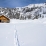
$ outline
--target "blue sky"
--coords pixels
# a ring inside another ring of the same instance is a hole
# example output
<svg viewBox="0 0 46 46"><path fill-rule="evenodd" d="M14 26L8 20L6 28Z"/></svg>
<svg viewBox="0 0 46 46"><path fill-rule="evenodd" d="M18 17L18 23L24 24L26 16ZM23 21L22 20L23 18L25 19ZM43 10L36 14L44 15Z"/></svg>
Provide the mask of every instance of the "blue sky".
<svg viewBox="0 0 46 46"><path fill-rule="evenodd" d="M41 3L46 2L46 0L0 0L0 7L11 7L9 8L21 7L34 3Z"/></svg>

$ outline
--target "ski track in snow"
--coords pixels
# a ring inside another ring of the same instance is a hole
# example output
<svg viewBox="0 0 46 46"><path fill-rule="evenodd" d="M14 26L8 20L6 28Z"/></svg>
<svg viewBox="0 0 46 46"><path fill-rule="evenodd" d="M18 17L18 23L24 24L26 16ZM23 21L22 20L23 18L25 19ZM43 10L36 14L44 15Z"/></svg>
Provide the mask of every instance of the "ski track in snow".
<svg viewBox="0 0 46 46"><path fill-rule="evenodd" d="M14 41L14 31L18 30L17 31L17 33L20 46L46 46L46 19L44 18L45 19L40 19L36 20L38 19L32 20L16 20L12 19L10 23L0 23L0 46L14 46L14 42L15 42L18 42L16 41L18 40ZM15 46L17 46L19 45L16 45L16 43L15 44ZM9 39L10 39L10 40L9 41Z"/></svg>
<svg viewBox="0 0 46 46"><path fill-rule="evenodd" d="M16 28L18 32L18 38L20 43L20 46L46 46L46 23L45 23L45 19L42 20L42 19L41 20L40 19L39 20L35 20L35 21L33 20L32 21L30 19L29 22L27 21L27 22L23 23L24 22L16 23ZM31 21L31 22L30 21Z"/></svg>

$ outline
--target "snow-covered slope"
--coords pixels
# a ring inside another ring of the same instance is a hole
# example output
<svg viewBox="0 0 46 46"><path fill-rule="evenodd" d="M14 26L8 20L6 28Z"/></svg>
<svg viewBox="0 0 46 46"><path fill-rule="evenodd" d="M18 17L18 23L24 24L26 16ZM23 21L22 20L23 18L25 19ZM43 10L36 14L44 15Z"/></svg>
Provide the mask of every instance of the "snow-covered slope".
<svg viewBox="0 0 46 46"><path fill-rule="evenodd" d="M46 18L41 19L40 17L39 19L30 20L32 19L28 20L22 20L10 19L10 23L14 24L19 23L37 23L46 24Z"/></svg>
<svg viewBox="0 0 46 46"><path fill-rule="evenodd" d="M42 22L38 20L34 20L30 22L28 22L22 23L24 22L20 23L18 23L20 22L16 23L16 28L18 36L20 46L46 46L46 24L44 23L45 21L45 19L43 19Z"/></svg>
<svg viewBox="0 0 46 46"><path fill-rule="evenodd" d="M20 20L24 19L22 20L27 19L35 19L42 18L46 17L46 3L42 3L38 4L30 4L27 6L22 7L10 8L4 8L0 7L0 15L5 15L11 19L15 18L13 19L20 19Z"/></svg>
<svg viewBox="0 0 46 46"><path fill-rule="evenodd" d="M19 46L20 45L20 46L46 46L46 3L41 3L41 4L30 4L31 5L25 6L25 7L21 7L21 8L20 7L19 8L18 7L16 8L11 9L11 8L0 8L0 16L1 14L6 15L7 17L12 18L12 19L10 19L10 23L8 23L6 24L6 23L4 23L2 24L1 22L0 27L1 29L0 29L0 46ZM17 35L13 33L16 33L14 32L16 30L17 31L18 38L15 37ZM14 41L14 37L17 39ZM23 19L23 20L19 20L19 19ZM13 19L14 17L15 19ZM41 18L43 18L42 20ZM24 19L26 19L25 21ZM31 19L33 19L32 21ZM30 20L27 20L30 19ZM16 19L18 19L16 20ZM14 29L16 29L14 30ZM14 45L15 44L15 45ZM17 44L17 45L16 45Z"/></svg>
<svg viewBox="0 0 46 46"><path fill-rule="evenodd" d="M1 24L0 22L0 46L14 46L14 41L15 35L14 34L15 32L14 31L15 29L14 24L7 24L5 23Z"/></svg>
<svg viewBox="0 0 46 46"><path fill-rule="evenodd" d="M16 19L11 20L11 23L0 23L0 46L19 46L19 45L22 46L46 46L46 18L42 19L40 19L36 20L38 19L32 20L14 20ZM17 30L17 34L16 32ZM15 31L15 32L14 33L14 31ZM14 42L14 40L15 40L15 41ZM15 44L16 45L14 45L14 44Z"/></svg>

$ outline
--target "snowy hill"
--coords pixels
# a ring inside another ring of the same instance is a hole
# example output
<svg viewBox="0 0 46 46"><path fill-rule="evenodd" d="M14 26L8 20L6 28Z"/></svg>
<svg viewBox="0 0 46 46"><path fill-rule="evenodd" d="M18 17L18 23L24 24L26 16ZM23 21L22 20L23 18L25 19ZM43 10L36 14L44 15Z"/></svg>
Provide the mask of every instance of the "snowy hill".
<svg viewBox="0 0 46 46"><path fill-rule="evenodd" d="M4 8L0 7L0 15L2 15L2 14L10 18L10 23L0 23L0 46L46 46L46 3L42 3L38 4L31 4L27 6L23 7L9 8ZM20 19L20 20L19 21L19 19ZM29 19L31 20L28 20Z"/></svg>
<svg viewBox="0 0 46 46"><path fill-rule="evenodd" d="M36 21L32 20L31 22L21 23L16 23L16 27L18 35L18 39L19 39L20 46L46 46L46 24L45 23L41 23L41 21L34 20Z"/></svg>
<svg viewBox="0 0 46 46"><path fill-rule="evenodd" d="M8 24L4 23L6 24L2 23L4 24L0 23L0 46L14 46L14 40L15 34L14 36L15 31L14 33L15 28L14 30L14 24Z"/></svg>
<svg viewBox="0 0 46 46"><path fill-rule="evenodd" d="M14 21L16 23L12 24L12 23L3 23L4 24L0 23L0 46L46 46L46 19L45 18L44 19L38 19L38 20L36 19L35 20L29 20L29 21L25 20L22 21L22 20L16 20L14 19L14 20L12 20L12 22ZM17 33L16 33L17 30ZM15 20L15 21L14 20Z"/></svg>
<svg viewBox="0 0 46 46"><path fill-rule="evenodd" d="M5 15L11 19L18 19L22 20L27 19L33 19L44 18L45 17L46 19L46 3L42 3L38 4L29 4L28 6L22 7L10 8L6 8L0 7L0 15L3 15L1 14Z"/></svg>

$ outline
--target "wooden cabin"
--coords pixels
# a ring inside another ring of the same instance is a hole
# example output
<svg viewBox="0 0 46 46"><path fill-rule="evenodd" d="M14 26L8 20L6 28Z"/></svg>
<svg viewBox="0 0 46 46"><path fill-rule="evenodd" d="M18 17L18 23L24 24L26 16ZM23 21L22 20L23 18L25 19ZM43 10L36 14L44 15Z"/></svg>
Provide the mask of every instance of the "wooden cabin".
<svg viewBox="0 0 46 46"><path fill-rule="evenodd" d="M0 18L0 23L9 23L10 21L10 19L3 15L1 15Z"/></svg>

